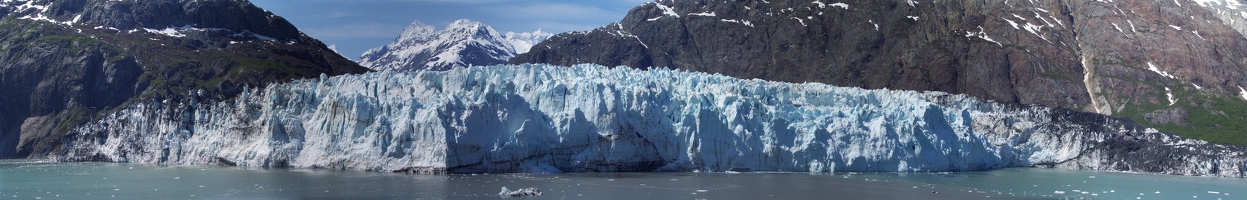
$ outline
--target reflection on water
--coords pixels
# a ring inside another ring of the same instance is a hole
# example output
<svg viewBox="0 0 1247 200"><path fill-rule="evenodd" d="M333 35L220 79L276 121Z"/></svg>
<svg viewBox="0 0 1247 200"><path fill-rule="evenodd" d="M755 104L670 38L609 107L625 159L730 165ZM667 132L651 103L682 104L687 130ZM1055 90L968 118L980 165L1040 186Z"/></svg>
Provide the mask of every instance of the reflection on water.
<svg viewBox="0 0 1247 200"><path fill-rule="evenodd" d="M106 198L129 199L439 199L496 199L502 186L514 189L534 187L542 190L543 195L532 199L862 199L1057 199L1061 198L1120 199L1244 199L1237 192L1247 187L1247 179L1170 176L1026 168L1006 169L984 172L944 173L693 173L602 173L416 175L364 172L294 169L269 170L203 166L173 167L107 163L51 163L32 160L0 160L0 199L95 199Z"/></svg>

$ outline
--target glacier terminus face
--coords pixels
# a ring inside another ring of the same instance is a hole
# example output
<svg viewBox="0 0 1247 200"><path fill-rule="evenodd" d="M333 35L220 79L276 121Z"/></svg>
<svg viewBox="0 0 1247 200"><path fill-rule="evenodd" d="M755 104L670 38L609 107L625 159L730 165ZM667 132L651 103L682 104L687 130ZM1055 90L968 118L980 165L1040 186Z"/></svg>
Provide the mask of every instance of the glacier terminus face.
<svg viewBox="0 0 1247 200"><path fill-rule="evenodd" d="M1114 117L1045 107L1002 104L938 92L870 90L811 83L800 84L739 79L718 75L663 69L644 70L587 65L569 67L527 64L452 69L448 71L386 72L309 79L249 89L237 98L209 103L197 94L135 104L107 117L72 131L55 159L62 161L103 161L163 164L210 164L267 167L325 168L375 171L471 173L490 172L675 171L769 171L804 172L883 171L909 172L985 170L1009 167L1040 167L1242 177L1246 163L1242 147L1212 144L1160 132Z"/></svg>

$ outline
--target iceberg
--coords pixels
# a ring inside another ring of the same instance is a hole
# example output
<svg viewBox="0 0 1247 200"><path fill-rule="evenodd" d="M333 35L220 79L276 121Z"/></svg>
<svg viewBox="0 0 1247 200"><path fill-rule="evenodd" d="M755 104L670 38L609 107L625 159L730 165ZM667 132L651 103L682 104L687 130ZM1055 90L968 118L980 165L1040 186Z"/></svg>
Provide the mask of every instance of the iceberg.
<svg viewBox="0 0 1247 200"><path fill-rule="evenodd" d="M948 93L860 89L813 83L790 83L738 79L720 75L665 69L636 69L593 65L561 66L526 64L453 69L448 71L384 72L308 79L248 89L236 98L212 102L194 92L181 97L135 103L103 119L73 129L54 158L60 161L97 161L187 165L215 164L260 167L286 167L427 173L636 171L923 172L985 170L1010 167L1040 167L1242 177L1246 161L1243 147L1214 144L1180 137L1109 116L1054 108L996 103Z"/></svg>
<svg viewBox="0 0 1247 200"><path fill-rule="evenodd" d="M516 190L510 190L506 187L502 187L500 193L499 191L499 196L504 197L517 197L540 196L542 193L538 189L530 187L531 188L523 188Z"/></svg>

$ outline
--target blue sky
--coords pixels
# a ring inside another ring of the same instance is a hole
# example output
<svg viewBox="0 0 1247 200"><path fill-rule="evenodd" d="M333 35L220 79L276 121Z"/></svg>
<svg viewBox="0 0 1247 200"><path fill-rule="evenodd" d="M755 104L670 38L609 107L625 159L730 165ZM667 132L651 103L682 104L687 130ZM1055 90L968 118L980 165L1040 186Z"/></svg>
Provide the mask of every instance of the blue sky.
<svg viewBox="0 0 1247 200"><path fill-rule="evenodd" d="M250 0L254 4L284 17L295 25L302 31L329 44L334 44L342 54L351 59L357 59L366 50L392 42L399 33L414 19L441 29L456 19L469 19L483 22L501 32L529 32L540 29L546 32L556 33L570 31L587 30L620 20L631 8L652 0L302 0L298 1L282 0Z"/></svg>

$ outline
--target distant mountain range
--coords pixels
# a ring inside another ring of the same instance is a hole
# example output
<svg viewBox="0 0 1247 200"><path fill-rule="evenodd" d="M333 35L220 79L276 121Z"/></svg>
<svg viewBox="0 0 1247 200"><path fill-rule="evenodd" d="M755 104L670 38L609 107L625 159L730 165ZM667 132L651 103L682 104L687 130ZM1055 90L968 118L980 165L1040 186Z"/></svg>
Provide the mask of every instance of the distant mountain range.
<svg viewBox="0 0 1247 200"><path fill-rule="evenodd" d="M111 112L120 106L140 101L181 98L192 93L198 102L231 98L248 88L302 78L367 72L368 70L333 52L319 41L305 35L284 19L243 0L153 0L131 1L101 0L36 0L22 1L0 0L0 53L0 87L0 145L0 158L39 156L51 153L61 146L64 134L76 126Z"/></svg>
<svg viewBox="0 0 1247 200"><path fill-rule="evenodd" d="M360 57L359 63L364 66L378 71L385 70L411 71L418 70L446 70L457 67L479 66L503 64L509 59L519 53L525 53L535 44L553 35L539 30L534 32L522 33L509 32L502 35L491 27L475 21L462 19L454 22L442 30L438 30L434 27L415 21L401 33L393 43L369 50Z"/></svg>
<svg viewBox="0 0 1247 200"><path fill-rule="evenodd" d="M976 0L941 1L861 0L681 1L661 0L636 7L619 22L588 31L561 33L508 61L513 64L525 63L626 65L634 68L665 67L787 82L820 82L840 86L961 93L1005 103L1045 105L1129 118L1142 124L1182 135L1224 143L1247 144L1247 36L1247 13L1240 0L1212 0L1024 1Z"/></svg>

